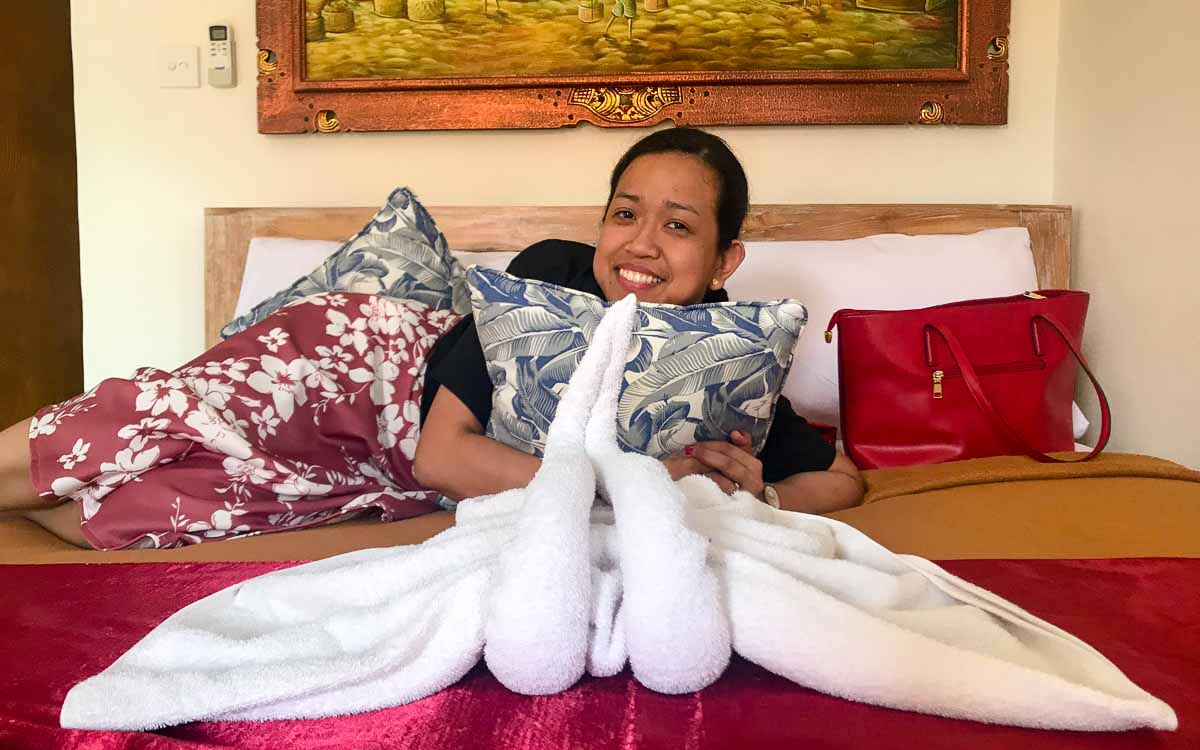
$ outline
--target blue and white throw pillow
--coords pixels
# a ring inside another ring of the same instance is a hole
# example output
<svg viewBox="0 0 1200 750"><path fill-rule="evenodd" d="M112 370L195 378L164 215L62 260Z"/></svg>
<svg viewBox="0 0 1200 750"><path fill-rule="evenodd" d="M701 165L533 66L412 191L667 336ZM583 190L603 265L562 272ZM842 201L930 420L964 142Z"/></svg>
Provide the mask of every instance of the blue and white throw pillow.
<svg viewBox="0 0 1200 750"><path fill-rule="evenodd" d="M660 458L701 440L726 440L734 429L750 434L755 452L761 451L774 415L775 404L791 364L794 346L808 318L802 303L786 300L774 302L730 302L685 306L640 303L618 406L618 439L624 449ZM488 437L540 457L558 403L609 303L597 296L476 266L467 272L476 327L494 389Z"/></svg>
<svg viewBox="0 0 1200 750"><path fill-rule="evenodd" d="M340 291L364 293L418 301L436 310L451 309L460 314L469 313L470 305L463 266L451 254L445 238L428 212L408 188L397 188L389 196L385 204L364 228L311 273L299 279L287 288L260 303L221 329L222 338L227 338L248 328L282 307L304 297L325 292Z"/></svg>

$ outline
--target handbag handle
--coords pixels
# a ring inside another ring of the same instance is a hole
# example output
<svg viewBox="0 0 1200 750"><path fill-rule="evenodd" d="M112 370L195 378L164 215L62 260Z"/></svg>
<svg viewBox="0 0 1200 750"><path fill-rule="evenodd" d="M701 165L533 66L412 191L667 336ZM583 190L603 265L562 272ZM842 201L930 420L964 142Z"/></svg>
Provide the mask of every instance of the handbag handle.
<svg viewBox="0 0 1200 750"><path fill-rule="evenodd" d="M926 324L926 328L934 330L945 340L967 386L978 407L1007 438L1027 456L1046 463L1070 463L1090 460L1100 453L1108 443L1111 431L1111 415L1108 401L1097 379L1081 353L1056 318L1047 313L1040 313L1033 316L1032 323L1036 335L1036 324L1039 319L1048 324L1065 343L1091 381L1099 400L1102 422L1098 443L1085 457L1073 459L1061 459L1050 456L1034 448L1014 430L992 404L983 389L982 383L961 345L953 334L932 323Z"/></svg>

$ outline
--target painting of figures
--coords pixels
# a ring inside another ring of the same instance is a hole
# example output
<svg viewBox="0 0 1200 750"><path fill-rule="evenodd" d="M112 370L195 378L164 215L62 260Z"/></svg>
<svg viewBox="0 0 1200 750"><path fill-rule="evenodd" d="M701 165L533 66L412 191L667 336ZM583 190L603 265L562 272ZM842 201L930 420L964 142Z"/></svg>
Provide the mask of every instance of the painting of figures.
<svg viewBox="0 0 1200 750"><path fill-rule="evenodd" d="M319 81L349 79L530 78L689 72L952 69L959 67L959 10L957 0L305 0L306 80Z"/></svg>
<svg viewBox="0 0 1200 750"><path fill-rule="evenodd" d="M650 126L670 121L680 125L1001 124L1007 122L1010 0L257 0L259 131L273 133L446 129Z"/></svg>

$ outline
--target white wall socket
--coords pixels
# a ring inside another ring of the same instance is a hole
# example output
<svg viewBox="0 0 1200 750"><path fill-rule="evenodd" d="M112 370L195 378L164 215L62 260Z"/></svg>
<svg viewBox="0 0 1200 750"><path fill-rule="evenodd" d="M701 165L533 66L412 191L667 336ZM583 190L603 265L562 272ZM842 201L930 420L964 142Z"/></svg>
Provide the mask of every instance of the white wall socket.
<svg viewBox="0 0 1200 750"><path fill-rule="evenodd" d="M196 88L200 86L200 75L199 52L198 47L189 45L175 45L160 47L157 58L157 69L160 88Z"/></svg>

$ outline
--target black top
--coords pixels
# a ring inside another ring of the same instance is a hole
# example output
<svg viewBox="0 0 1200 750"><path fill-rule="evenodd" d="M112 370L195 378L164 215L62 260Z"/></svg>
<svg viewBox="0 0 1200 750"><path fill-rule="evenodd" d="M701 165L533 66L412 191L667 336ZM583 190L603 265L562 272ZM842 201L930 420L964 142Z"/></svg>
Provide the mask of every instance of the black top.
<svg viewBox="0 0 1200 750"><path fill-rule="evenodd" d="M435 344L430 354L421 407L421 420L425 419L438 389L446 386L469 408L481 425L487 426L491 413L493 388L472 316L467 315ZM836 457L835 449L803 418L796 415L787 399L781 396L777 401L775 418L759 457L763 465L764 482L777 482L795 473L828 469ZM604 297L592 270L594 247L585 244L561 240L546 240L532 245L514 258L506 270L517 277L539 280ZM721 302L729 300L724 289L705 294L704 302Z"/></svg>

